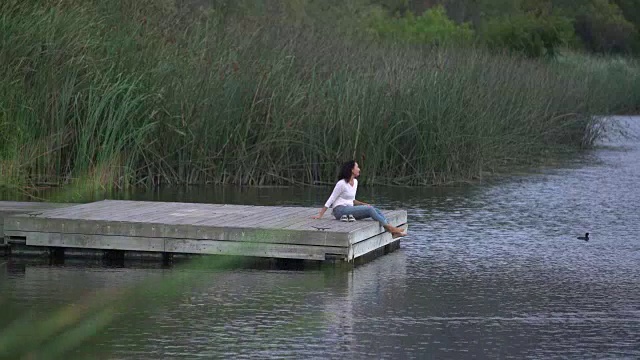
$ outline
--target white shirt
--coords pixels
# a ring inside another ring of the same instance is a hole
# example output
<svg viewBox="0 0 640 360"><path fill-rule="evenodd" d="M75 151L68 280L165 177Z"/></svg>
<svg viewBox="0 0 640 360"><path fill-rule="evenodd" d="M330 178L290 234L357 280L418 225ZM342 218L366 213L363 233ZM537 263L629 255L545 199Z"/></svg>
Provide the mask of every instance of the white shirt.
<svg viewBox="0 0 640 360"><path fill-rule="evenodd" d="M354 179L354 185L352 186L347 182L343 180L338 181L335 186L333 191L329 198L325 204L327 208L340 206L342 205L353 206L356 194L358 183L357 179Z"/></svg>

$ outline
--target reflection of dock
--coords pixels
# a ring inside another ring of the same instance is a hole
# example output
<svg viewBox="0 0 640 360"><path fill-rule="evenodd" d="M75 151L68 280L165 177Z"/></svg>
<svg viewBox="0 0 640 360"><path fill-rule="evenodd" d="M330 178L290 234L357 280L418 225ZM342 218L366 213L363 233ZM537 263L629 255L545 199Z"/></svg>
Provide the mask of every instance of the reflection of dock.
<svg viewBox="0 0 640 360"><path fill-rule="evenodd" d="M208 254L283 259L355 261L367 255L390 251L397 248L398 240L393 239L378 223L370 219L347 223L335 220L329 215L321 220L310 219L319 211L315 208L295 207L249 206L218 204L129 201L106 200L82 205L43 205L37 209L27 207L13 212L4 218L4 240L10 247L35 249L59 255L92 251L115 253L123 256L127 253L148 253L169 256L173 254ZM394 226L406 226L407 218L406 211L390 211L385 214ZM15 210L18 203L12 203Z"/></svg>
<svg viewBox="0 0 640 360"><path fill-rule="evenodd" d="M162 328L163 344L169 352L180 346L194 349L194 332L203 331L205 342L221 345L212 350L227 353L240 353L257 358L264 357L263 349L247 348L247 342L228 341L228 333L246 334L259 343L301 346L311 338L320 338L323 345L331 348L331 353L353 354L362 350L362 343L375 338L376 344L369 352L398 345L407 334L395 332L392 322L388 332L372 338L371 331L380 331L380 324L387 321L391 311L401 316L406 313L407 280L411 275L407 268L408 258L406 253L398 251L369 264L345 271L344 267L323 266L322 270L298 271L205 271L201 268L166 269L158 263L144 262L140 266L104 267L98 262L70 259L62 265L50 266L46 259L21 258L8 259L8 282L0 266L0 298L5 295L12 299L14 305L27 301L30 308L46 304L85 304L103 292L112 295L118 294L119 304L126 304L120 316L109 327L115 337L109 342L115 346L121 346L122 340L135 338L135 334L148 333L150 324L156 328ZM179 283L168 286L172 279L180 279ZM153 322L149 321L149 311L153 311ZM172 357L168 354L159 354L159 358ZM171 291L156 291L163 286Z"/></svg>
<svg viewBox="0 0 640 360"><path fill-rule="evenodd" d="M346 354L362 353L362 342L370 339L370 331L377 331L381 328L375 326L376 321L387 322L390 310L395 314L401 314L405 299L407 295L407 279L409 275L407 268L408 260L406 252L396 252L372 263L352 269L343 276L334 276L331 283L327 282L323 290L325 300L321 308L326 322L324 332L322 336L327 343L333 341L332 348ZM399 341L397 332L391 327L385 327L385 334L376 337L376 348L370 348L370 354L375 354L377 349L385 346L397 346Z"/></svg>

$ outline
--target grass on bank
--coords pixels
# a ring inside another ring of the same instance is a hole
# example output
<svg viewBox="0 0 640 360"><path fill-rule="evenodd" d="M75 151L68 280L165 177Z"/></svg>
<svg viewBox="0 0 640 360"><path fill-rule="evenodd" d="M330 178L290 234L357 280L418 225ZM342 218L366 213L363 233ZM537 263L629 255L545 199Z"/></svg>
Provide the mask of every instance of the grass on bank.
<svg viewBox="0 0 640 360"><path fill-rule="evenodd" d="M83 174L89 174L99 186L121 188L159 184L233 183L246 185L332 183L339 162L355 157L367 173L363 183L421 185L470 180L517 165L537 162L558 151L570 151L591 146L598 136L595 115L634 111L640 104L640 77L637 62L575 55L557 61L531 60L478 48L439 48L391 44L355 37L341 37L323 27L283 16L247 17L215 8L208 11L188 9L170 1L6 1L1 4L0 86L0 161L4 179L0 186L26 189L71 183Z"/></svg>

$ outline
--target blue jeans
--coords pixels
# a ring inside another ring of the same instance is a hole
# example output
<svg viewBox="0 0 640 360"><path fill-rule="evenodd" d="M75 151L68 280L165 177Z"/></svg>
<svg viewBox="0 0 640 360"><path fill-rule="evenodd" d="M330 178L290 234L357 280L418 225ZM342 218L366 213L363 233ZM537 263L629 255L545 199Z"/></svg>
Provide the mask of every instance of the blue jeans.
<svg viewBox="0 0 640 360"><path fill-rule="evenodd" d="M388 221L384 215L382 214L380 210L373 206L360 205L358 206L338 206L333 209L332 213L336 219L340 219L341 216L346 215L351 215L357 220L358 220L370 217L374 220L378 221L382 226L388 225Z"/></svg>

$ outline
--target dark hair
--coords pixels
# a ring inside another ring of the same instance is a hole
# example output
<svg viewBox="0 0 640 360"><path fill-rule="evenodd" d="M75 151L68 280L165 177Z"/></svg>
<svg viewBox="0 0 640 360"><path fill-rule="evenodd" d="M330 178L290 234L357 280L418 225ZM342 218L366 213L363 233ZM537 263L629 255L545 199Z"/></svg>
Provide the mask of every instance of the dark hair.
<svg viewBox="0 0 640 360"><path fill-rule="evenodd" d="M345 183L349 181L352 175L352 171L355 166L356 162L355 160L351 160L344 163L341 168L339 178L338 180L345 180Z"/></svg>

